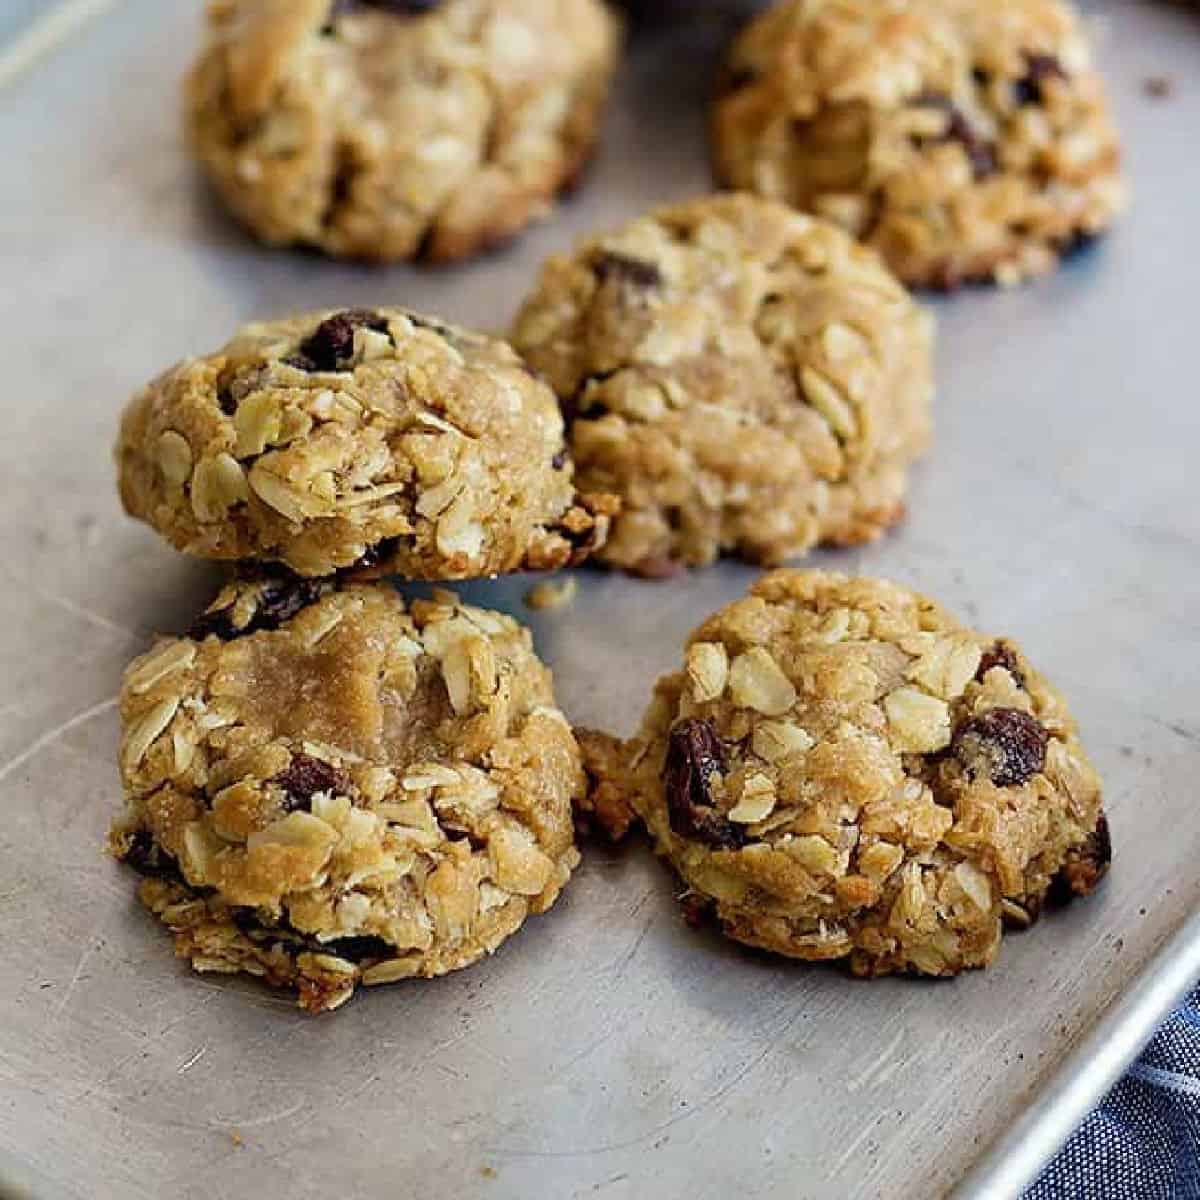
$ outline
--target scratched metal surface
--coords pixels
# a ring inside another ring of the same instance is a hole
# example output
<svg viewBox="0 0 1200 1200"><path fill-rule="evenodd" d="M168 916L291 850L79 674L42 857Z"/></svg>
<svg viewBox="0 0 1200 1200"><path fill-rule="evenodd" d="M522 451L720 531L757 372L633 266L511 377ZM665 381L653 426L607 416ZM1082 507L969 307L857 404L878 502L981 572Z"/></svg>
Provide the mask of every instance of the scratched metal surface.
<svg viewBox="0 0 1200 1200"><path fill-rule="evenodd" d="M178 557L117 511L108 452L118 408L135 385L178 356L216 346L243 317L329 303L401 300L469 322L500 323L512 312L536 261L580 232L706 185L700 101L707 69L706 33L640 43L627 70L605 151L581 196L508 253L447 273L355 268L256 249L214 210L180 151L175 82L193 46L195 5L128 0L10 89L1 106L0 268L3 348L0 567L0 1156L42 1196L105 1198L288 1196L569 1197L933 1196L952 1184L995 1136L1037 1106L1075 1045L1200 902L1198 555L1195 460L1200 422L1182 352L1195 341L1200 18L1169 5L1108 2L1107 57L1138 192L1137 210L1112 239L1050 280L1013 294L969 293L943 304L937 450L915 477L909 523L881 545L821 561L899 578L932 592L984 628L1015 634L1071 697L1107 786L1118 861L1099 897L1008 942L995 969L947 984L854 983L836 971L770 961L685 929L672 904L672 882L641 845L622 853L593 849L561 903L477 968L440 981L367 992L334 1018L308 1019L252 983L191 976L172 960L166 936L135 906L132 878L98 853L117 802L114 696L122 667L156 629L178 629L211 593L214 572ZM730 564L667 587L585 573L573 609L530 617L567 709L577 721L627 731L688 628L747 585L753 572ZM473 586L475 599L520 612L524 581ZM1113 1013L1141 1033L1170 997ZM1172 75L1177 95L1157 103L1141 93L1146 74ZM1100 1087L1076 1061L1068 1082Z"/></svg>

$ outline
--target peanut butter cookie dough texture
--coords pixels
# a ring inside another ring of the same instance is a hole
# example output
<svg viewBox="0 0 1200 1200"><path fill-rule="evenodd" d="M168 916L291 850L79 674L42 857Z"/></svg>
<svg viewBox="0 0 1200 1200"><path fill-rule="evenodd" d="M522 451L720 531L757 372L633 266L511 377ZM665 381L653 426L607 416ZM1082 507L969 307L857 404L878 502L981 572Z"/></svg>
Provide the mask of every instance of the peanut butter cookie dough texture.
<svg viewBox="0 0 1200 1200"><path fill-rule="evenodd" d="M121 693L122 741L119 759L127 806L109 834L112 852L143 874L140 899L174 934L177 953L199 971L245 972L298 991L300 1006L315 1012L338 1007L358 986L441 974L472 963L553 903L577 862L570 806L583 787L578 747L566 719L555 705L549 672L534 655L529 633L508 617L458 603L450 593L406 605L388 585L305 580L291 576L231 584L186 637L164 639L129 667Z"/></svg>
<svg viewBox="0 0 1200 1200"><path fill-rule="evenodd" d="M941 287L978 279L1010 283L1051 270L1063 254L1107 229L1126 202L1118 139L1078 13L1063 0L781 0L750 22L729 53L712 119L713 155L720 180L830 218L881 252L898 276L910 284Z"/></svg>
<svg viewBox="0 0 1200 1200"><path fill-rule="evenodd" d="M186 90L187 125L195 152L229 209L265 243L311 245L333 255L388 261L424 256L436 260L461 259L507 238L550 208L557 192L576 178L593 147L619 48L619 24L601 0L211 0L208 44L189 78Z"/></svg>
<svg viewBox="0 0 1200 1200"><path fill-rule="evenodd" d="M591 808L617 834L629 821L619 802L624 794L687 887L686 903L712 911L729 937L785 955L811 960L844 959L861 976L908 971L946 976L993 961L1005 925L1029 926L1047 905L1090 893L1108 869L1111 849L1098 778L1084 754L1066 704L1013 643L968 630L932 601L894 584L815 571L779 571L760 578L747 596L714 614L690 636L682 669L660 680L638 736L626 746L590 738L589 768L597 773Z"/></svg>

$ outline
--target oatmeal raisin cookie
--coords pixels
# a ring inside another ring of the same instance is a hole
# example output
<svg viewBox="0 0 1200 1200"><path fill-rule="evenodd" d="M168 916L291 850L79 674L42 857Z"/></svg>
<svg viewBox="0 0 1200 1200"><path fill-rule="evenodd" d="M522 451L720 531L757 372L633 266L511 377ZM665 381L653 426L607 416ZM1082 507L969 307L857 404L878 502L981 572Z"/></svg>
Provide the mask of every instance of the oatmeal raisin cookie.
<svg viewBox="0 0 1200 1200"><path fill-rule="evenodd" d="M136 396L123 417L117 451L120 491L124 506L190 555L223 560L278 560L302 575L318 576L354 566L421 579L462 579L527 568L548 569L581 560L606 534L611 497L576 497L558 405L550 389L531 375L508 345L398 308L333 312L249 325L219 352L175 365Z"/></svg>
<svg viewBox="0 0 1200 1200"><path fill-rule="evenodd" d="M618 494L624 507L600 560L630 570L660 574L675 564L706 565L724 551L771 565L798 556L820 542L852 543L872 539L902 515L907 468L927 445L930 424L932 322L877 259L832 225L754 196L727 194L664 207L547 262L514 327L514 344L561 398L580 485Z"/></svg>
<svg viewBox="0 0 1200 1200"><path fill-rule="evenodd" d="M904 281L946 288L971 279L1010 283L1052 269L1062 254L1106 229L1125 203L1119 143L1080 19L1073 6L1063 0L782 0L753 20L735 42L724 70L712 124L716 171L725 184L758 192L836 221L879 251Z"/></svg>
<svg viewBox="0 0 1200 1200"><path fill-rule="evenodd" d="M689 900L709 903L730 938L802 959L846 959L861 976L906 971L941 976L992 962L1005 924L1029 925L1045 904L1092 892L1108 867L1111 851L1098 778L1085 756L1065 703L1012 642L974 633L929 600L895 584L814 571L780 571L762 577L746 596L706 620L689 639L683 670L661 679L637 740L625 746L626 788L659 848L690 888Z"/></svg>
<svg viewBox="0 0 1200 1200"><path fill-rule="evenodd" d="M553 903L579 859L572 834L571 803L584 787L579 747L555 701L549 672L533 654L529 632L506 616L460 604L447 592L406 605L390 587L278 576L230 584L186 637L164 639L129 667L122 687L120 765L127 807L110 832L111 851L143 875L140 899L174 934L177 953L199 971L246 972L298 992L301 1007L317 1012L343 1004L357 986L446 973L475 961Z"/></svg>
<svg viewBox="0 0 1200 1200"><path fill-rule="evenodd" d="M186 103L191 144L226 204L243 223L269 244L308 244L335 255L377 260L462 258L504 239L550 208L556 192L574 180L591 151L618 51L618 23L600 0L210 0L208 43L187 82Z"/></svg>

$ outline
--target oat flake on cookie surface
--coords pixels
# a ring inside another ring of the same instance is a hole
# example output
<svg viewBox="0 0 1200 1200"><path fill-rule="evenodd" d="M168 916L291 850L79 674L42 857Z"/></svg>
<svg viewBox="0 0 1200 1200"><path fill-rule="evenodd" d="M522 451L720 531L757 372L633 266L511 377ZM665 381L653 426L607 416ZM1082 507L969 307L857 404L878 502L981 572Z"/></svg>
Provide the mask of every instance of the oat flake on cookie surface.
<svg viewBox="0 0 1200 1200"><path fill-rule="evenodd" d="M406 603L386 584L354 584L271 576L229 584L186 637L164 639L128 667L121 694L120 767L127 805L110 832L110 851L143 875L139 898L173 932L177 954L199 971L245 972L298 992L300 1005L313 1012L336 1008L356 987L454 971L496 949L531 914L549 909L578 861L570 808L584 787L579 748L554 700L550 673L533 653L529 632L507 616L461 604L449 592Z"/></svg>
<svg viewBox="0 0 1200 1200"><path fill-rule="evenodd" d="M582 560L606 535L612 497L577 497L559 409L551 389L534 377L506 343L397 308L334 311L248 325L219 352L183 361L157 378L134 398L123 416L117 450L120 493L127 512L151 524L180 550L207 559L280 561L299 574L317 576L352 566L419 579L452 580L524 569L550 569Z"/></svg>
<svg viewBox="0 0 1200 1200"><path fill-rule="evenodd" d="M974 633L926 598L891 583L814 571L779 571L762 577L745 597L714 614L690 636L683 669L660 680L639 736L621 748L623 786L661 851L688 885L688 903L709 906L730 938L801 959L846 959L861 976L903 971L946 976L993 961L1004 925L1028 926L1046 905L1091 892L1107 869L1111 852L1098 778L1086 758L1063 700L1011 642ZM591 745L588 769L604 761L605 751Z"/></svg>
<svg viewBox="0 0 1200 1200"><path fill-rule="evenodd" d="M1105 230L1125 205L1119 142L1081 21L1073 6L1060 0L782 0L753 20L735 41L722 74L712 127L716 172L728 186L750 189L828 217L879 250L900 277L910 283L944 288L975 279L1011 283L1052 269L1063 254Z"/></svg>
<svg viewBox="0 0 1200 1200"><path fill-rule="evenodd" d="M708 564L725 552L773 565L801 554L820 542L853 543L873 539L903 514L907 469L929 441L933 323L872 252L831 224L752 195L723 195L662 207L546 263L514 326L513 344L552 385L563 404L580 486L618 494L623 507L599 560L645 574L668 573L673 566Z"/></svg>
<svg viewBox="0 0 1200 1200"><path fill-rule="evenodd" d="M592 151L619 48L618 22L599 0L210 0L207 41L185 88L188 126L192 147L230 210L261 239L274 245L304 244L335 255L378 260L459 259L502 241L551 208L556 193L575 179Z"/></svg>

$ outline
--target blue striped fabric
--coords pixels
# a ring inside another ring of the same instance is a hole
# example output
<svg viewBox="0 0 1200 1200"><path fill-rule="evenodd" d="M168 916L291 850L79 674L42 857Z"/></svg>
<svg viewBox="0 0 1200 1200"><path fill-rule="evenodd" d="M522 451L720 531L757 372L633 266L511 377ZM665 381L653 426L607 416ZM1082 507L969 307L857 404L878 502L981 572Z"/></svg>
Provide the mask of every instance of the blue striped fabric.
<svg viewBox="0 0 1200 1200"><path fill-rule="evenodd" d="M1027 1200L1200 1200L1200 993L1200 988L1166 1021L1137 1062L1072 1137L1025 1196Z"/></svg>

